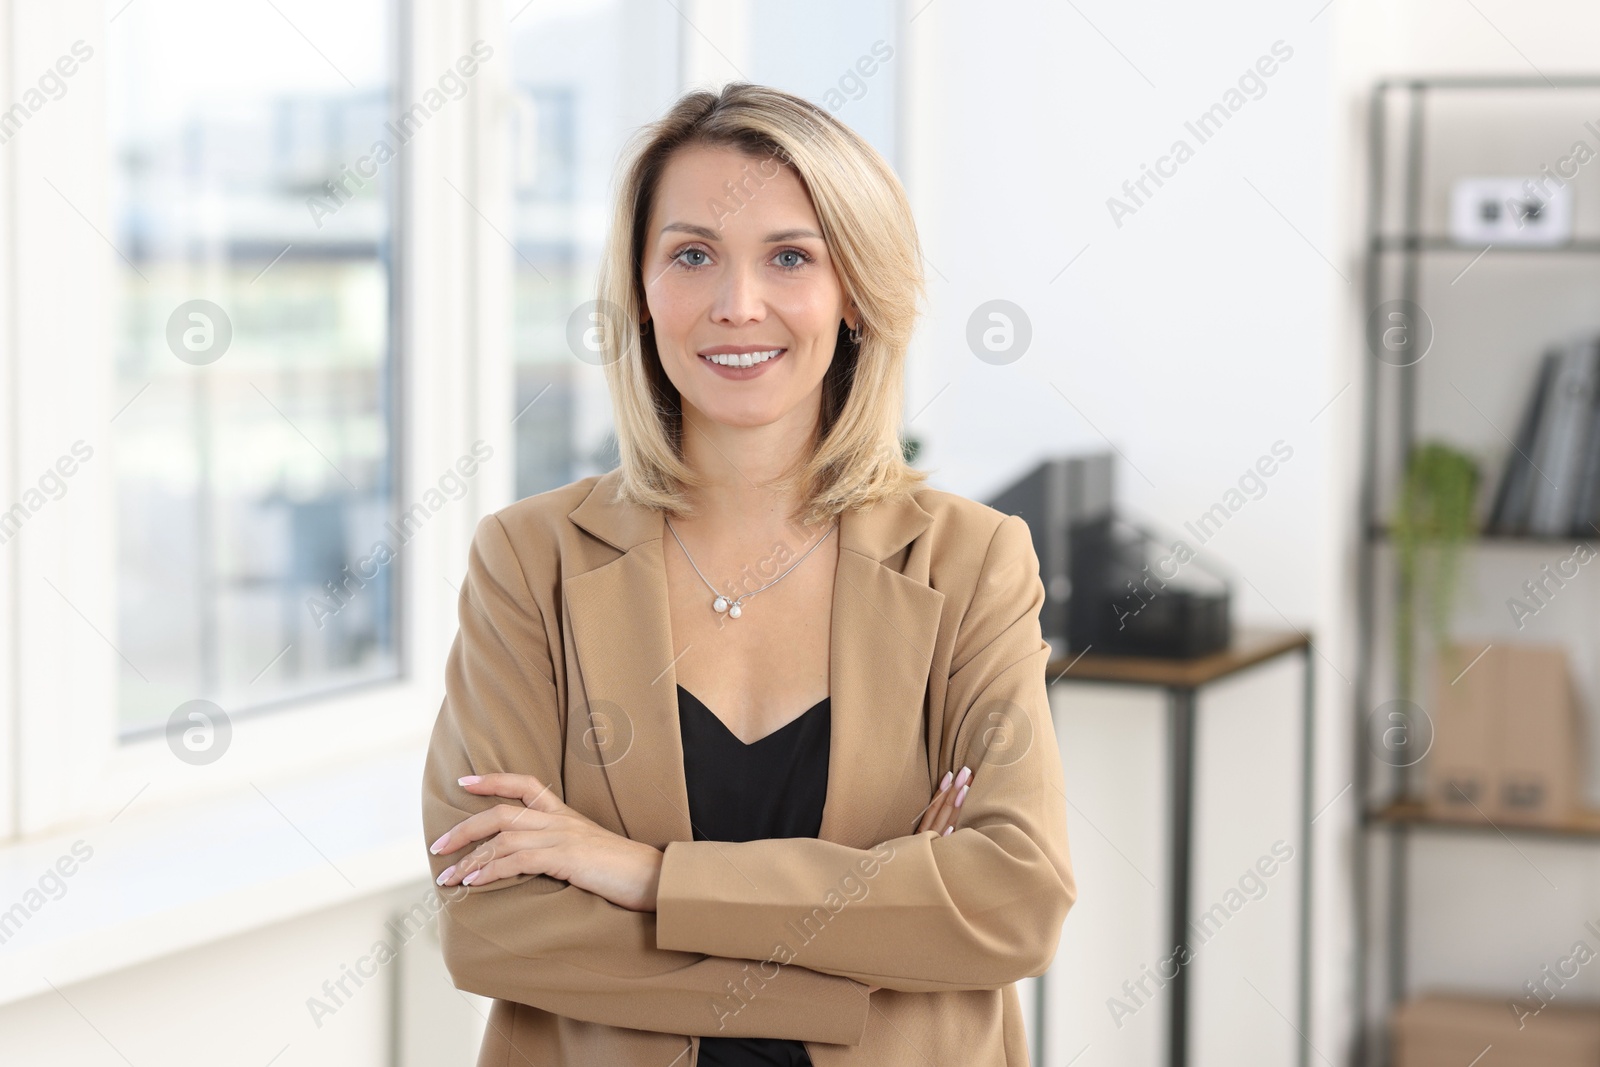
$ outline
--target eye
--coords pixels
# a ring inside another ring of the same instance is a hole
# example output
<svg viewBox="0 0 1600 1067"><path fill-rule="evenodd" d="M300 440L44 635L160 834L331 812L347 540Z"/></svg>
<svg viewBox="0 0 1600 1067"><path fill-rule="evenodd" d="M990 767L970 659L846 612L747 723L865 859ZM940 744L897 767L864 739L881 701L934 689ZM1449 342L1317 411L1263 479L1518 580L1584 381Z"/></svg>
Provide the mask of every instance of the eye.
<svg viewBox="0 0 1600 1067"><path fill-rule="evenodd" d="M702 262L688 262L683 258L691 255L708 256L705 250L694 246L688 246L675 253L673 257L673 261L682 263L686 266L693 267L700 267L706 265Z"/></svg>
<svg viewBox="0 0 1600 1067"><path fill-rule="evenodd" d="M797 262L789 263L779 263L780 267L785 270L796 270L812 261L812 257L807 253L797 248L788 248L775 254L774 259L791 256L799 258Z"/></svg>

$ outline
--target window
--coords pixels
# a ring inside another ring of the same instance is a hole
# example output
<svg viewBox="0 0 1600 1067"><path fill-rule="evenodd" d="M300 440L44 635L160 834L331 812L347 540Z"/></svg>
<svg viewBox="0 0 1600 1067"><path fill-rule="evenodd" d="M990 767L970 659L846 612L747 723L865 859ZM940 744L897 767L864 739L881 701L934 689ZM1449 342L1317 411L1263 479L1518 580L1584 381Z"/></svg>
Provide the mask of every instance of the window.
<svg viewBox="0 0 1600 1067"><path fill-rule="evenodd" d="M0 328L14 341L0 386L11 431L0 440L0 480L15 472L0 506L1 592L18 627L4 642L17 720L0 734L0 823L26 833L219 790L246 789L256 777L376 758L382 747L422 745L438 709L440 674L455 635L460 581L477 518L512 500L612 468L617 458L604 370L572 350L568 328L592 296L619 156L629 138L692 86L745 75L805 94L864 131L892 159L895 58L881 59L864 92L846 76L890 29L884 12L862 13L827 0L827 19L790 5L738 5L739 17L692 27L677 7L652 0L573 0L564 4L438 5L379 0L222 5L192 0L109 0L103 5L16 5L8 44L22 105L0 135L9 162L0 179L9 302L0 302ZM194 699L215 703L231 721L231 747L215 762L190 761L172 747L174 714ZM785 35L839 38L812 63L785 54ZM372 555L379 542L404 549L383 562Z"/></svg>
<svg viewBox="0 0 1600 1067"><path fill-rule="evenodd" d="M905 60L901 55L900 27L895 4L864 4L856 0L788 0L784 2L760 2L750 5L749 62L743 67L749 80L791 92L820 106L866 139L897 170L898 83Z"/></svg>
<svg viewBox="0 0 1600 1067"><path fill-rule="evenodd" d="M396 516L396 362L391 324L393 167L364 178L355 171L394 113L389 3L353 0L338 4L221 5L197 0L109 0L107 49L110 241L116 249L112 326L116 415L111 430L115 493L119 729L125 738L164 729L174 709L195 697L213 701L233 715L399 672L396 570L366 556Z"/></svg>
<svg viewBox="0 0 1600 1067"><path fill-rule="evenodd" d="M677 96L681 18L668 4L610 0L560 6L509 0L506 6L512 87L507 156L513 215L512 357L516 383L509 417L515 417L517 459L516 496L528 496L613 467L618 463L603 367L578 358L568 342L569 321L594 297L598 256L609 225L613 173L625 142L636 128L658 117Z"/></svg>
<svg viewBox="0 0 1600 1067"><path fill-rule="evenodd" d="M894 5L830 0L751 3L727 23L702 20L695 29L673 5L613 0L558 6L508 0L514 95L510 132L510 178L516 222L512 304L518 497L530 495L615 466L618 461L603 370L575 355L568 340L570 320L594 296L596 259L610 220L610 198L618 155L634 129L659 117L682 91L681 80L696 87L735 77L783 88L822 106L867 137L892 165L896 160L899 44ZM739 57L737 70L726 65L729 57Z"/></svg>

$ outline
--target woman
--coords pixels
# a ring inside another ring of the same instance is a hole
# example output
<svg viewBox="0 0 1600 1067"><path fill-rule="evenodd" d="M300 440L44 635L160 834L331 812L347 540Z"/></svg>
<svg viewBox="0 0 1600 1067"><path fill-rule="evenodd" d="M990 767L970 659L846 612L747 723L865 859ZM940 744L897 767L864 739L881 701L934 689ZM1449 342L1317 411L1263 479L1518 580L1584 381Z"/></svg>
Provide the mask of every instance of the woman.
<svg viewBox="0 0 1600 1067"><path fill-rule="evenodd" d="M621 466L513 504L481 520L472 542L441 709L426 762L422 811L444 904L440 935L456 985L495 999L479 1065L1027 1064L1016 980L1047 969L1076 890L1067 847L1062 772L1047 700L1038 562L1023 520L921 484L899 445L903 366L921 289L920 251L909 205L893 172L863 140L818 108L778 90L741 84L686 95L636 142L625 165L597 300L600 349L614 402Z"/></svg>

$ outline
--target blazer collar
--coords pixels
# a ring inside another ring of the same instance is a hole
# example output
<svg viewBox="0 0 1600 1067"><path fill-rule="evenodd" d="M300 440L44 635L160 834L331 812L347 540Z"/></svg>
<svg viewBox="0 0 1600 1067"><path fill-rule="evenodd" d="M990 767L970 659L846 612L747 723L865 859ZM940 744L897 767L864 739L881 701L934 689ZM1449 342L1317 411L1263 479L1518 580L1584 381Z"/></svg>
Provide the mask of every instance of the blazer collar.
<svg viewBox="0 0 1600 1067"><path fill-rule="evenodd" d="M622 554L598 566L563 578L563 593L573 639L577 676L569 679L568 757L603 767L628 836L663 849L670 840L692 840L678 713L674 664L686 650L673 648L663 552L664 518L659 511L613 500L618 470L602 475L570 516L571 521ZM863 849L914 830L914 817L903 827L884 824L909 776L915 779L917 796L925 796L932 778L925 753L924 710L944 596L921 579L883 563L929 527L933 517L908 495L839 516L840 551L832 605L829 667L831 724L829 773L820 838Z"/></svg>
<svg viewBox="0 0 1600 1067"><path fill-rule="evenodd" d="M658 511L614 499L620 471L614 468L597 479L591 491L568 516L576 525L620 551L627 552L647 541L661 539L666 533L663 515ZM928 528L933 517L909 495L880 502L866 511L846 511L839 518L840 547L879 562L894 554Z"/></svg>

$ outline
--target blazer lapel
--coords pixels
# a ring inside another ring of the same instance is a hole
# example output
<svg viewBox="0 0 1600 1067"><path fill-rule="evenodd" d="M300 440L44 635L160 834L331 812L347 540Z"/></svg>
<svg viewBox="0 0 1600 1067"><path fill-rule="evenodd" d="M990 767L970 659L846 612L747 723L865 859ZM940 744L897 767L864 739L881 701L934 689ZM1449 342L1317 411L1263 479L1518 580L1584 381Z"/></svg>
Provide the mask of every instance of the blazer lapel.
<svg viewBox="0 0 1600 1067"><path fill-rule="evenodd" d="M568 518L620 553L598 567L564 578L565 598L580 676L568 685L573 707L568 731L580 730L586 712L599 743L587 759L603 766L628 837L662 848L670 841L692 839L681 741L663 551L664 521L659 512L611 500L619 471L604 474ZM910 829L880 833L884 816L901 787L911 754L922 752L924 699L945 595L884 563L929 526L932 517L909 496L840 515L840 554L832 605L829 678L831 723L830 766L820 838L864 849Z"/></svg>
<svg viewBox="0 0 1600 1067"><path fill-rule="evenodd" d="M662 544L665 525L660 512L612 500L618 473L615 469L599 478L588 496L568 515L572 522L623 553L593 570L565 577L563 584L580 677L569 684L569 733L591 727L601 742L581 758L603 766L627 836L663 849L668 841L692 839L677 713L676 682Z"/></svg>
<svg viewBox="0 0 1600 1067"><path fill-rule="evenodd" d="M933 518L910 497L880 502L867 512L845 511L840 518L841 547L833 595L830 643L831 736L829 773L820 838L860 849L911 831L911 827L882 829L912 756L923 753L924 701L945 594L881 561L894 556L929 525ZM928 791L926 760L914 761L924 770L917 783L919 793Z"/></svg>

